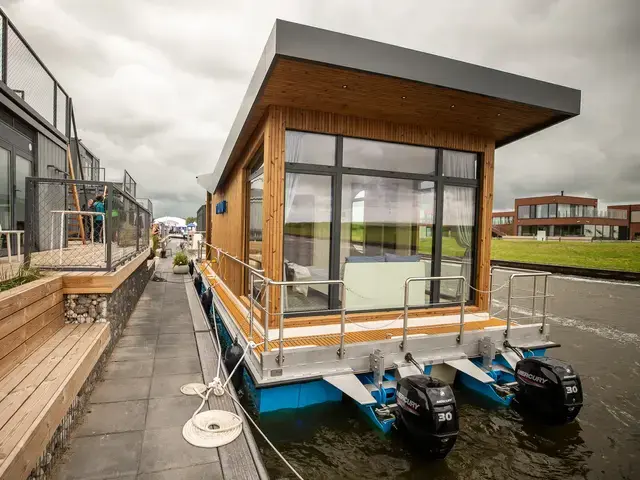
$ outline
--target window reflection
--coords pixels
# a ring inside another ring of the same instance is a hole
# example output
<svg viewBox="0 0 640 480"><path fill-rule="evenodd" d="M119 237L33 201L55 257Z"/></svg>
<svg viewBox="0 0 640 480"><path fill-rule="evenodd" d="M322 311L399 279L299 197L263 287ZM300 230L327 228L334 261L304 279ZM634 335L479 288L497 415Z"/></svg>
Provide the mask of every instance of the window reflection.
<svg viewBox="0 0 640 480"><path fill-rule="evenodd" d="M435 174L436 156L436 150L432 148L352 138L344 137L343 142L343 166L348 167L428 175Z"/></svg>

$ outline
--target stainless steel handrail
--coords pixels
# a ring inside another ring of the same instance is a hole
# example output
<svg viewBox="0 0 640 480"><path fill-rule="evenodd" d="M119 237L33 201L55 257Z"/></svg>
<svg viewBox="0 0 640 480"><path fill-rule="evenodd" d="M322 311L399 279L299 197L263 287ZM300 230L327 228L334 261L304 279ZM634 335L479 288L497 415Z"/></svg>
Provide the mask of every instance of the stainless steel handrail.
<svg viewBox="0 0 640 480"><path fill-rule="evenodd" d="M462 286L461 292L461 298L460 305L461 309L460 314L460 330L457 339L457 343L462 343L464 334L464 319L465 297L465 290L466 278L463 276L452 276L446 277L441 276L437 277L410 277L405 280L404 287L404 307L403 330L403 339L400 345L400 349L404 351L407 342L409 299L409 284L416 281L447 281L456 280L459 282L458 287Z"/></svg>
<svg viewBox="0 0 640 480"><path fill-rule="evenodd" d="M542 323L540 328L540 332L544 332L547 320L547 298L551 296L548 293L548 277L552 275L550 272L528 272L526 273L514 273L510 275L508 287L507 310L507 323L505 332L503 333L507 341L510 337L512 317L512 300L519 299L533 299L532 318L537 317L535 310L535 300L541 297L543 302L542 309ZM533 296L513 296L513 284L515 278L534 278L534 289ZM537 295L537 279L540 277L544 277L544 290L542 295Z"/></svg>
<svg viewBox="0 0 640 480"><path fill-rule="evenodd" d="M310 285L341 285L341 292L340 297L342 302L340 332L340 345L337 354L340 359L344 358L345 351L344 347L346 312L346 288L343 280L306 280L302 281L270 281L268 285L280 286L280 293L279 348L279 353L276 360L279 365L283 365L284 357L283 351L284 347L284 331L285 301L285 290L287 286ZM265 350L266 352L266 343Z"/></svg>

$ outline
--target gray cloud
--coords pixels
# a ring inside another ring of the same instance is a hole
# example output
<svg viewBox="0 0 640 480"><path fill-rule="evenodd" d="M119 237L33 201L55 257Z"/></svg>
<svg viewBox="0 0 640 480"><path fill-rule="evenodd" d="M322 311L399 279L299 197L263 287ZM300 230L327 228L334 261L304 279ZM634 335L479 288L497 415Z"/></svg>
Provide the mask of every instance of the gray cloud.
<svg viewBox="0 0 640 480"><path fill-rule="evenodd" d="M605 202L640 201L640 149L637 145L640 80L640 3L636 0L489 0L395 2L362 0L345 1L295 1L131 0L90 1L82 0L23 0L6 2L6 11L74 100L81 139L108 165L107 175L118 179L124 167L137 179L144 194L153 198L157 215L194 215L206 195L195 183L195 174L212 171L259 56L276 17L379 40L566 85L583 90L582 116L497 151L495 208L510 208L516 196L559 192L594 195Z"/></svg>

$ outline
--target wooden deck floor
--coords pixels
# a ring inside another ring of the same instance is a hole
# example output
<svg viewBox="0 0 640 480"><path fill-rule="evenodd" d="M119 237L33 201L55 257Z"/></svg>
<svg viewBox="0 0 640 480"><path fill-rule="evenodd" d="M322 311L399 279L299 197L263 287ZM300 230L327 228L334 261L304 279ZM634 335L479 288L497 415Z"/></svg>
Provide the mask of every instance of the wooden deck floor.
<svg viewBox="0 0 640 480"><path fill-rule="evenodd" d="M228 289L209 268L205 270L207 279L210 285L214 285L214 289L236 321L246 338L249 338L250 327L246 308L242 302L231 293ZM385 340L402 336L402 328L383 328L374 330L366 330L355 332L349 332L345 334L345 344L351 344ZM310 346L337 346L340 342L340 334L324 334L320 335L303 336L292 338L285 338L284 348ZM459 322L447 324L411 327L408 330L408 335L454 333L459 331ZM506 321L495 318L465 323L465 331L469 331L495 327L506 326ZM264 336L256 329L254 324L253 339L258 345L254 352L264 352ZM361 313L354 316L347 314L347 323L363 322ZM279 348L279 341L270 339L268 346L269 351ZM392 313L392 318L398 315Z"/></svg>
<svg viewBox="0 0 640 480"><path fill-rule="evenodd" d="M53 267L85 267L106 268L106 249L104 243L88 243L83 245L81 241L70 241L68 248L47 250L31 253L31 265L42 268ZM116 262L136 252L136 246L120 246L114 241L111 246L112 250L112 262Z"/></svg>

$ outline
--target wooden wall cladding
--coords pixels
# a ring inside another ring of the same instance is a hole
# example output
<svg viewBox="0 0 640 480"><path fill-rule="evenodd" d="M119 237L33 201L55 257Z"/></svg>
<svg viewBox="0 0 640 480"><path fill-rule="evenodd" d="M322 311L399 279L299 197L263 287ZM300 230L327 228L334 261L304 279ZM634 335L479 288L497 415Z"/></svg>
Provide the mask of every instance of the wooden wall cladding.
<svg viewBox="0 0 640 480"><path fill-rule="evenodd" d="M21 362L64 325L63 281L60 276L41 279L0 294L0 379L16 365Z"/></svg>

